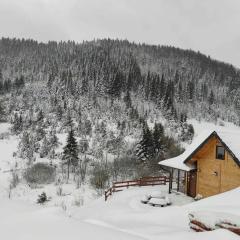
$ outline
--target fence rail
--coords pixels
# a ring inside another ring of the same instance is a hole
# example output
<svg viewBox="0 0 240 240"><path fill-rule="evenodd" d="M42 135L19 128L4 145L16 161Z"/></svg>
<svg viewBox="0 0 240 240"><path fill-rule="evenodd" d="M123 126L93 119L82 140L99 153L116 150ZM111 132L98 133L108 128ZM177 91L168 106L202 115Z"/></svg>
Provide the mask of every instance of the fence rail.
<svg viewBox="0 0 240 240"><path fill-rule="evenodd" d="M169 182L169 178L165 176L159 176L155 177L145 177L135 180L123 181L113 182L112 187L108 188L105 192L105 201L115 192L122 188L127 188L133 186L149 186L162 185L166 185L167 182Z"/></svg>

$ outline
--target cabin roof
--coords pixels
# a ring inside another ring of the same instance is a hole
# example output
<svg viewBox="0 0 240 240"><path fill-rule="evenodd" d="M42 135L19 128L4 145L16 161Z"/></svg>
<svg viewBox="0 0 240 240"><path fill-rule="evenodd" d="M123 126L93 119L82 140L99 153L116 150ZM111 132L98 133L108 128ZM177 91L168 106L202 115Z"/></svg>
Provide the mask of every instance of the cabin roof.
<svg viewBox="0 0 240 240"><path fill-rule="evenodd" d="M196 166L192 164L189 163L189 161L196 152L200 149L207 143L210 138L214 136L217 137L222 144L231 155L233 159L238 165L240 168L240 132L232 131L205 131L193 140L192 144L188 147L186 149L182 154L176 157L170 159L164 160L159 162L160 165L174 168L186 171L190 171L196 168Z"/></svg>

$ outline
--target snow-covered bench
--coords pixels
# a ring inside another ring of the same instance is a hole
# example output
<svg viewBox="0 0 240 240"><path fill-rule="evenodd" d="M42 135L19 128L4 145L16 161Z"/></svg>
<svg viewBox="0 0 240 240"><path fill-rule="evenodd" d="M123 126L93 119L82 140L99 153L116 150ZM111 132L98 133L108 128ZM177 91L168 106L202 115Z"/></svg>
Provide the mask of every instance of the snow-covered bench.
<svg viewBox="0 0 240 240"><path fill-rule="evenodd" d="M162 207L167 206L167 202L163 197L162 199L158 198L151 198L148 203L149 205L156 206L161 206Z"/></svg>
<svg viewBox="0 0 240 240"><path fill-rule="evenodd" d="M151 198L157 198L161 199L165 196L164 195L161 191L154 191L150 193L149 196Z"/></svg>
<svg viewBox="0 0 240 240"><path fill-rule="evenodd" d="M165 195L160 191L155 191L143 196L141 200L142 203L147 204L147 203L153 206L166 206L171 204L171 202L168 196L169 195Z"/></svg>
<svg viewBox="0 0 240 240"><path fill-rule="evenodd" d="M153 198L155 197L148 199L146 197L146 201L144 201L146 202L142 201L143 203L147 203L152 206L159 206L163 207L171 204L171 202L169 198L167 197L169 196L164 196L166 197L158 198Z"/></svg>
<svg viewBox="0 0 240 240"><path fill-rule="evenodd" d="M148 203L151 198L157 198L162 199L164 196L161 191L154 191L149 194L144 195L141 200L141 202L145 204Z"/></svg>

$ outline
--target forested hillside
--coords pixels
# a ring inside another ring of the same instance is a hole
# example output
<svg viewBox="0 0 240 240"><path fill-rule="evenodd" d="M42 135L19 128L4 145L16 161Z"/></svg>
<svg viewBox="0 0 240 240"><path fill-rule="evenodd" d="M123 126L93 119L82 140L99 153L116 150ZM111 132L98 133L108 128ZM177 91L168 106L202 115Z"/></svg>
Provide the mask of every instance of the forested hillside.
<svg viewBox="0 0 240 240"><path fill-rule="evenodd" d="M31 40L24 40L1 38L0 43L0 70L1 120L12 122L12 134L20 135L20 143L16 155L25 160L30 167L38 158L42 159L46 158L52 161L59 159L68 167L66 171L69 179L69 167L73 168L73 173L79 175L84 180L88 162L94 159L96 167L93 171L93 176L108 180L110 175L105 176L107 168L112 178L132 176L132 171L137 169L137 175L143 175L143 169L136 163L143 162L151 162L148 166L148 171L153 172L158 161L167 157L179 154L182 150L178 143L191 140L195 130L187 122L187 118L193 118L216 122L223 120L240 124L240 72L231 65L216 61L200 53L166 46L154 46L132 43L125 41L107 39L81 43L69 42L55 42L41 43ZM57 152L59 145L58 134L68 134L68 144L61 153ZM105 187L98 180L92 179L93 184L101 188ZM69 154L68 146L76 149ZM102 163L97 164L95 160L104 161L104 167ZM111 166L106 166L106 162L111 162Z"/></svg>
<svg viewBox="0 0 240 240"><path fill-rule="evenodd" d="M3 38L0 42L0 48L1 92L10 91L16 78L24 77L25 83L41 84L46 86L47 91L51 91L52 101L61 98L64 102L68 101L66 96L74 96L74 98L84 95L96 103L96 98L102 96L111 99L115 99L125 95L128 102L129 95L133 94L145 100L151 101L161 108L170 109L179 118L182 112L190 116L206 118L214 120L218 117L239 123L239 97L240 73L233 66L213 60L206 56L192 51L179 49L174 47L141 45L131 43L127 41L111 40L99 40L78 44L74 42L50 42L46 44L30 40L20 40Z"/></svg>

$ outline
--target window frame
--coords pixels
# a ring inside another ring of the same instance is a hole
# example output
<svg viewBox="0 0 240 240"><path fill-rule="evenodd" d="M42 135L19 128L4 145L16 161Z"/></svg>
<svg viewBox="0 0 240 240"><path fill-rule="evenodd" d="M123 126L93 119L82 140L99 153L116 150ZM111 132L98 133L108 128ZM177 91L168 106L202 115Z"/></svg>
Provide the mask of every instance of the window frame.
<svg viewBox="0 0 240 240"><path fill-rule="evenodd" d="M217 145L216 148L216 159L219 160L225 160L225 148L222 146L221 145ZM218 155L219 157L218 152L218 148L222 148L224 152L223 153L223 158L219 158Z"/></svg>

